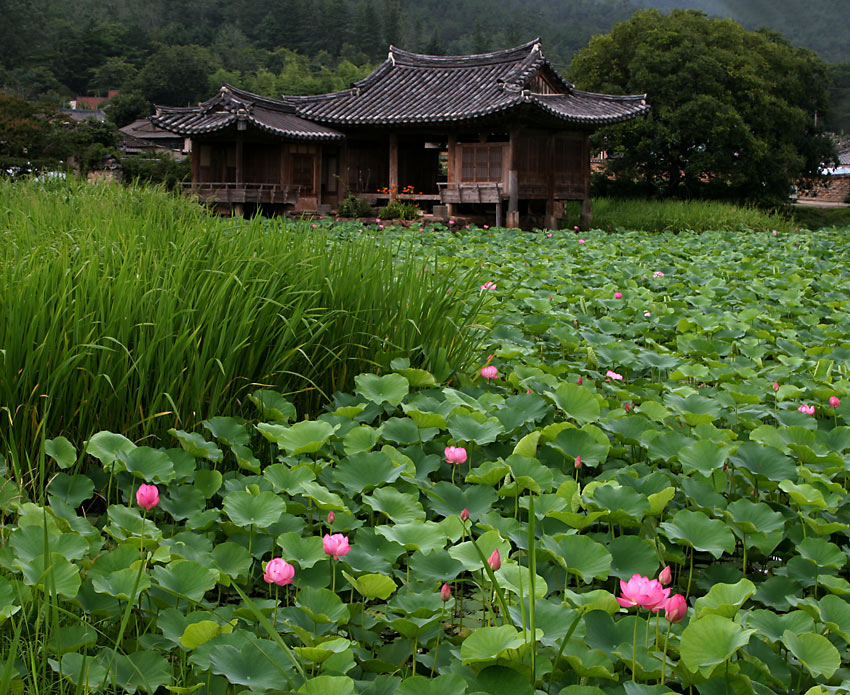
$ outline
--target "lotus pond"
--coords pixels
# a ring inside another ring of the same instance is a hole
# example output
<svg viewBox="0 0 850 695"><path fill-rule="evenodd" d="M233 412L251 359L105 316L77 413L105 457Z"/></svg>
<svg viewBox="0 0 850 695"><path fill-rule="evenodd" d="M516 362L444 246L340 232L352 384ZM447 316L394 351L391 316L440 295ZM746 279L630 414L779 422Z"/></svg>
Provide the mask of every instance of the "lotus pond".
<svg viewBox="0 0 850 695"><path fill-rule="evenodd" d="M390 695L526 694L605 695L850 692L850 622L848 457L850 453L850 245L847 232L661 234L584 232L526 233L509 230L338 226L332 232L342 238L363 235L417 249L434 273L476 269L482 287L453 289L485 300L478 322L490 329L478 363L442 382L399 357L385 373L359 375L351 392L337 393L322 415L307 417L270 388L252 391L253 420L222 413L193 432L173 429L167 442L131 441L118 432L93 432L82 447L47 431L39 466L55 473L41 496L7 473L0 486L0 692L39 693L280 693Z"/></svg>

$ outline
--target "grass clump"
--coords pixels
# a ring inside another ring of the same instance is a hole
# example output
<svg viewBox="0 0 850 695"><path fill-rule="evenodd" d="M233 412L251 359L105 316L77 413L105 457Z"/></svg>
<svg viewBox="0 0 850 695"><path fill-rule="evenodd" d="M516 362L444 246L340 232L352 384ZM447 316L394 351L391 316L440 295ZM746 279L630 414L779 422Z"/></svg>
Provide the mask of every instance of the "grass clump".
<svg viewBox="0 0 850 695"><path fill-rule="evenodd" d="M663 201L598 198L592 204L594 227L611 232L622 230L638 230L653 233L691 231L697 232L714 231L790 231L795 226L779 214L750 207L744 207L718 201L689 201L675 200Z"/></svg>
<svg viewBox="0 0 850 695"><path fill-rule="evenodd" d="M58 182L49 184L0 182L0 352L0 437L20 454L33 449L43 432L65 435L77 443L97 430L112 429L133 438L164 432L169 426L188 430L213 413L238 413L246 393L260 386L274 388L292 396L302 411L315 412L323 400L352 383L353 374L384 368L398 355L445 378L468 357L479 336L472 326L477 306L463 298L464 274L425 272L424 261L399 259L391 245L361 236L337 239L304 223L216 218L192 203L155 190Z"/></svg>

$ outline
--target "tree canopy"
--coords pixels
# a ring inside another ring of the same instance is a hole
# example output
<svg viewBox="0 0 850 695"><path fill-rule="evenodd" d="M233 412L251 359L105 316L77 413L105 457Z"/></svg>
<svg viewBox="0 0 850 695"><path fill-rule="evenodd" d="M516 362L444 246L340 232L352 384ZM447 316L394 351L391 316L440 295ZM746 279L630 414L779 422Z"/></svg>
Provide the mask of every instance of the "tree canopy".
<svg viewBox="0 0 850 695"><path fill-rule="evenodd" d="M619 93L646 93L653 110L647 118L611 127L599 133L597 141L614 156L607 160L621 187L636 181L643 192L686 197L699 196L723 197L760 201L785 201L794 182L817 174L820 165L834 154L833 146L821 127L829 99L827 65L808 49L795 48L777 33L748 31L732 20L713 19L697 11L675 10L668 15L648 9L615 26L609 34L597 36L572 61L569 74L583 90Z"/></svg>

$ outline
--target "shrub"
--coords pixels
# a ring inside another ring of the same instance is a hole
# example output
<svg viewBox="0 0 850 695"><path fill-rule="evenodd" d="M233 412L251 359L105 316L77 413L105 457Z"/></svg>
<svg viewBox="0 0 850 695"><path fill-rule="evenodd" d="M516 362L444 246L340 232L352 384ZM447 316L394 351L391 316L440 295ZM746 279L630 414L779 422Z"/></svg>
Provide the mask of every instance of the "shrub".
<svg viewBox="0 0 850 695"><path fill-rule="evenodd" d="M351 192L339 203L338 210L339 217L346 217L355 218L369 216L371 215L371 206L369 202L356 196Z"/></svg>
<svg viewBox="0 0 850 695"><path fill-rule="evenodd" d="M399 219L410 220L415 219L420 216L421 211L415 203L409 202L404 202L397 200L393 200L387 205L381 208L378 213L378 217L382 219Z"/></svg>

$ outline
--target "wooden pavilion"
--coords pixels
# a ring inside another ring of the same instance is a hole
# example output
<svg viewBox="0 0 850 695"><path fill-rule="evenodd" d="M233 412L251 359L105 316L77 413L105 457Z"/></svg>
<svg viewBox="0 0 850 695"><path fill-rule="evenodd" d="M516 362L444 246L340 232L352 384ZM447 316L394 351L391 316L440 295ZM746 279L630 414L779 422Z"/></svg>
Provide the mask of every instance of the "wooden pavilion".
<svg viewBox="0 0 850 695"><path fill-rule="evenodd" d="M158 107L153 124L192 139L192 188L203 200L240 214L244 205L289 206L302 211L331 211L350 192L376 203L391 197L414 197L419 203L445 205L446 214L495 208L497 223L518 227L521 214L542 219L546 227L556 227L565 201L581 201L581 223L589 225L590 133L598 127L630 119L649 111L644 95L618 96L582 92L564 80L543 55L538 39L517 47L493 53L463 56L434 56L411 53L391 46L387 60L370 75L341 92L311 96L262 97L225 84L216 96L194 108Z"/></svg>

